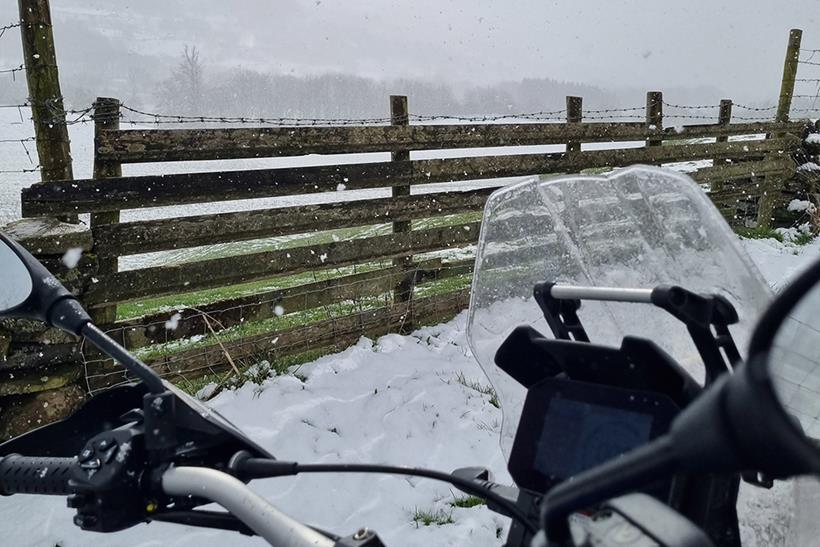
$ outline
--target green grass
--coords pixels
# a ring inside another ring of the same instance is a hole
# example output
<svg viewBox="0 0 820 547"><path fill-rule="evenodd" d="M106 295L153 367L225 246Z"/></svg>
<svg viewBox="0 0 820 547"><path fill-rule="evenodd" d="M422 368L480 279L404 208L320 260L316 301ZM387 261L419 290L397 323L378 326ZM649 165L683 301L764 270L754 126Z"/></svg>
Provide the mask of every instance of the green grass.
<svg viewBox="0 0 820 547"><path fill-rule="evenodd" d="M321 270L222 287L141 300L117 305L117 316L119 320L130 319L152 314L173 311L180 308L203 306L218 301L254 295L263 292L291 287L340 276L366 272L389 266L391 261L375 261L359 265ZM312 234L300 237L272 238L190 249L171 255L162 265L171 265L192 260L199 261L309 245L327 244L337 240L359 239L390 233L390 225L380 225L350 228ZM418 230L481 221L482 212L469 212L460 214L429 218L413 221L412 228Z"/></svg>
<svg viewBox="0 0 820 547"><path fill-rule="evenodd" d="M790 241L796 245L806 245L810 243L815 239L816 235L812 233L801 233L795 238Z"/></svg>
<svg viewBox="0 0 820 547"><path fill-rule="evenodd" d="M134 350L135 355L144 360L150 360L178 352L209 346L219 342L226 343L249 337L262 335L268 333L275 338L276 332L333 318L358 312L364 309L371 309L386 305L382 296L374 297L365 297L352 301L343 302L291 313L259 321L246 322L218 331L216 336L211 335L194 339L190 338L142 347Z"/></svg>
<svg viewBox="0 0 820 547"><path fill-rule="evenodd" d="M748 239L774 239L780 242L784 242L784 236L773 228L757 227L753 228L736 228L735 231L741 237ZM798 246L806 245L812 242L818 236L810 232L799 234L788 242Z"/></svg>
<svg viewBox="0 0 820 547"><path fill-rule="evenodd" d="M474 496L466 496L462 497L455 497L453 501L449 502L450 507L463 508L470 508L478 506L486 505L486 501L484 499Z"/></svg>
<svg viewBox="0 0 820 547"><path fill-rule="evenodd" d="M389 266L389 261L375 261L354 266L328 269L228 286L167 296L148 299L118 305L117 312L118 320L129 319L164 312L171 312L181 308L204 306L211 303L227 299L240 298L278 289L283 289L341 276L367 272Z"/></svg>
<svg viewBox="0 0 820 547"><path fill-rule="evenodd" d="M242 386L248 381L259 384L270 378L290 374L305 383L308 377L299 371L302 364L314 361L335 351L331 348L320 348L296 354L269 360L267 366L254 366L256 362L249 365L242 364L239 368L242 375L238 378L231 369L222 372L208 374L201 377L190 379L186 378L174 379L176 385L190 395L194 395L207 386L212 383L218 386L209 398L214 396L224 389L234 389ZM261 358L260 362L266 360Z"/></svg>
<svg viewBox="0 0 820 547"><path fill-rule="evenodd" d="M500 409L500 403L496 392L492 386L488 384L486 385L479 382L466 379L463 372L459 372L456 377L457 382L466 387L482 394L490 396L489 403L495 407Z"/></svg>
<svg viewBox="0 0 820 547"><path fill-rule="evenodd" d="M738 227L735 230L739 236L748 239L774 239L783 243L783 236L773 228L759 227L750 228Z"/></svg>
<svg viewBox="0 0 820 547"><path fill-rule="evenodd" d="M421 525L426 526L451 524L455 522L452 516L452 514L440 509L438 510L420 510L416 507L412 519L417 528Z"/></svg>

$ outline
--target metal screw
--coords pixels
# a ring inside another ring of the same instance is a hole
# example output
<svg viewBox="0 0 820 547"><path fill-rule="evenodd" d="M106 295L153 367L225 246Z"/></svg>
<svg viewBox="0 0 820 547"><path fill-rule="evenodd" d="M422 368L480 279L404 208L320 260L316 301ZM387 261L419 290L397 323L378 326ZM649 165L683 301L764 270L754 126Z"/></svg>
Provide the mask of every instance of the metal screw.
<svg viewBox="0 0 820 547"><path fill-rule="evenodd" d="M359 541L365 539L369 534L369 530L366 528L360 528L352 537L354 540Z"/></svg>

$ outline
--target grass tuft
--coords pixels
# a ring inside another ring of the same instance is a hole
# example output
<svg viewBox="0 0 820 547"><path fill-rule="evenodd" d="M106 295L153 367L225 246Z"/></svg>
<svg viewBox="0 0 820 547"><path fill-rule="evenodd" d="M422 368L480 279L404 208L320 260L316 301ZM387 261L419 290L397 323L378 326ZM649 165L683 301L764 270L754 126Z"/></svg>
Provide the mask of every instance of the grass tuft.
<svg viewBox="0 0 820 547"><path fill-rule="evenodd" d="M816 234L810 233L802 233L797 236L791 240L792 243L799 246L806 245L810 243L815 240Z"/></svg>
<svg viewBox="0 0 820 547"><path fill-rule="evenodd" d="M741 237L748 239L774 239L780 242L783 242L783 236L773 228L761 227L748 228L742 227L736 228L736 233Z"/></svg>
<svg viewBox="0 0 820 547"><path fill-rule="evenodd" d="M412 521L415 523L417 528L421 525L426 526L451 524L455 522L451 513L446 512L443 510L420 510L415 508Z"/></svg>
<svg viewBox="0 0 820 547"><path fill-rule="evenodd" d="M491 385L484 385L477 381L469 380L464 376L463 372L459 372L456 377L456 381L462 385L485 395L489 395L490 397L489 403L499 409L500 405L497 393Z"/></svg>
<svg viewBox="0 0 820 547"><path fill-rule="evenodd" d="M470 508L478 506L486 505L486 501L484 499L474 496L466 496L464 497L457 497L453 499L453 501L449 502L450 507L465 508Z"/></svg>

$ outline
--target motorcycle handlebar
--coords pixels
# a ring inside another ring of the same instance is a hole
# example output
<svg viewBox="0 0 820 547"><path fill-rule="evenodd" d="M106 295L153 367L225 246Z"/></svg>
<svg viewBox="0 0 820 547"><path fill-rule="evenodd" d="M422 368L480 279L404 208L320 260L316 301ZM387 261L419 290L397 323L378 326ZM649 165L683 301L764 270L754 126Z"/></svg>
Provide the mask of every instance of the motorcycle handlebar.
<svg viewBox="0 0 820 547"><path fill-rule="evenodd" d="M220 505L272 545L283 547L334 547L335 541L279 511L263 498L253 492L248 486L232 476L209 468L199 467L177 467L166 470L162 476L162 487L166 494L174 496L194 496L206 499Z"/></svg>
<svg viewBox="0 0 820 547"><path fill-rule="evenodd" d="M0 495L25 494L58 495L67 495L71 493L68 484L71 470L77 463L76 458L47 457L29 457L16 454L11 454L0 458Z"/></svg>

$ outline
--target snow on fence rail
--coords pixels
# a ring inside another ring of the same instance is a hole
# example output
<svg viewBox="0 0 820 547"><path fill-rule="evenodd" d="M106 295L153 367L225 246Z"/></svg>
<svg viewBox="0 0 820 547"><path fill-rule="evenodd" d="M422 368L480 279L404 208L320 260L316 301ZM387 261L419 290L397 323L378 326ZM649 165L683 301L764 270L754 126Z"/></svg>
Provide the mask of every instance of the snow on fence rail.
<svg viewBox="0 0 820 547"><path fill-rule="evenodd" d="M472 249L479 235L481 210L488 195L504 178L607 169L639 163L660 165L687 162L692 177L703 185L730 220L741 207L760 205L760 221L767 222L785 180L794 174L792 154L800 149L805 122L731 122L731 103L722 103L718 123L663 128L663 96L648 93L645 122L584 122L580 98L568 98L567 122L476 123L411 125L405 97L391 97L392 125L283 127L120 129L120 104L114 99L99 99L95 106L95 165L93 179L43 182L22 191L23 216L44 218L91 213L90 231L49 236L52 226L31 234L32 218L10 228L53 268L59 270L106 330L165 376L177 380L215 374L241 374L240 370L265 359L274 361L316 349L337 350L364 335L374 336L448 319L468 305ZM123 381L123 372L89 348L52 334L15 332L6 358L7 394L36 391L84 382L89 392ZM333 165L122 177L123 163L162 162L349 154L390 151L390 161ZM120 210L323 193L331 202L225 213L120 222ZM189 256L171 263L120 270L119 257L152 252L187 251ZM470 149L469 156L411 160L411 151ZM78 266L69 271L55 253L71 244L84 250ZM343 190L388 190L390 195L351 200ZM565 152L524 153L512 147L565 145ZM47 382L42 382L42 367L51 367ZM502 156L498 146L513 151ZM583 145L598 142L593 151ZM485 180L483 189L471 183Z"/></svg>

